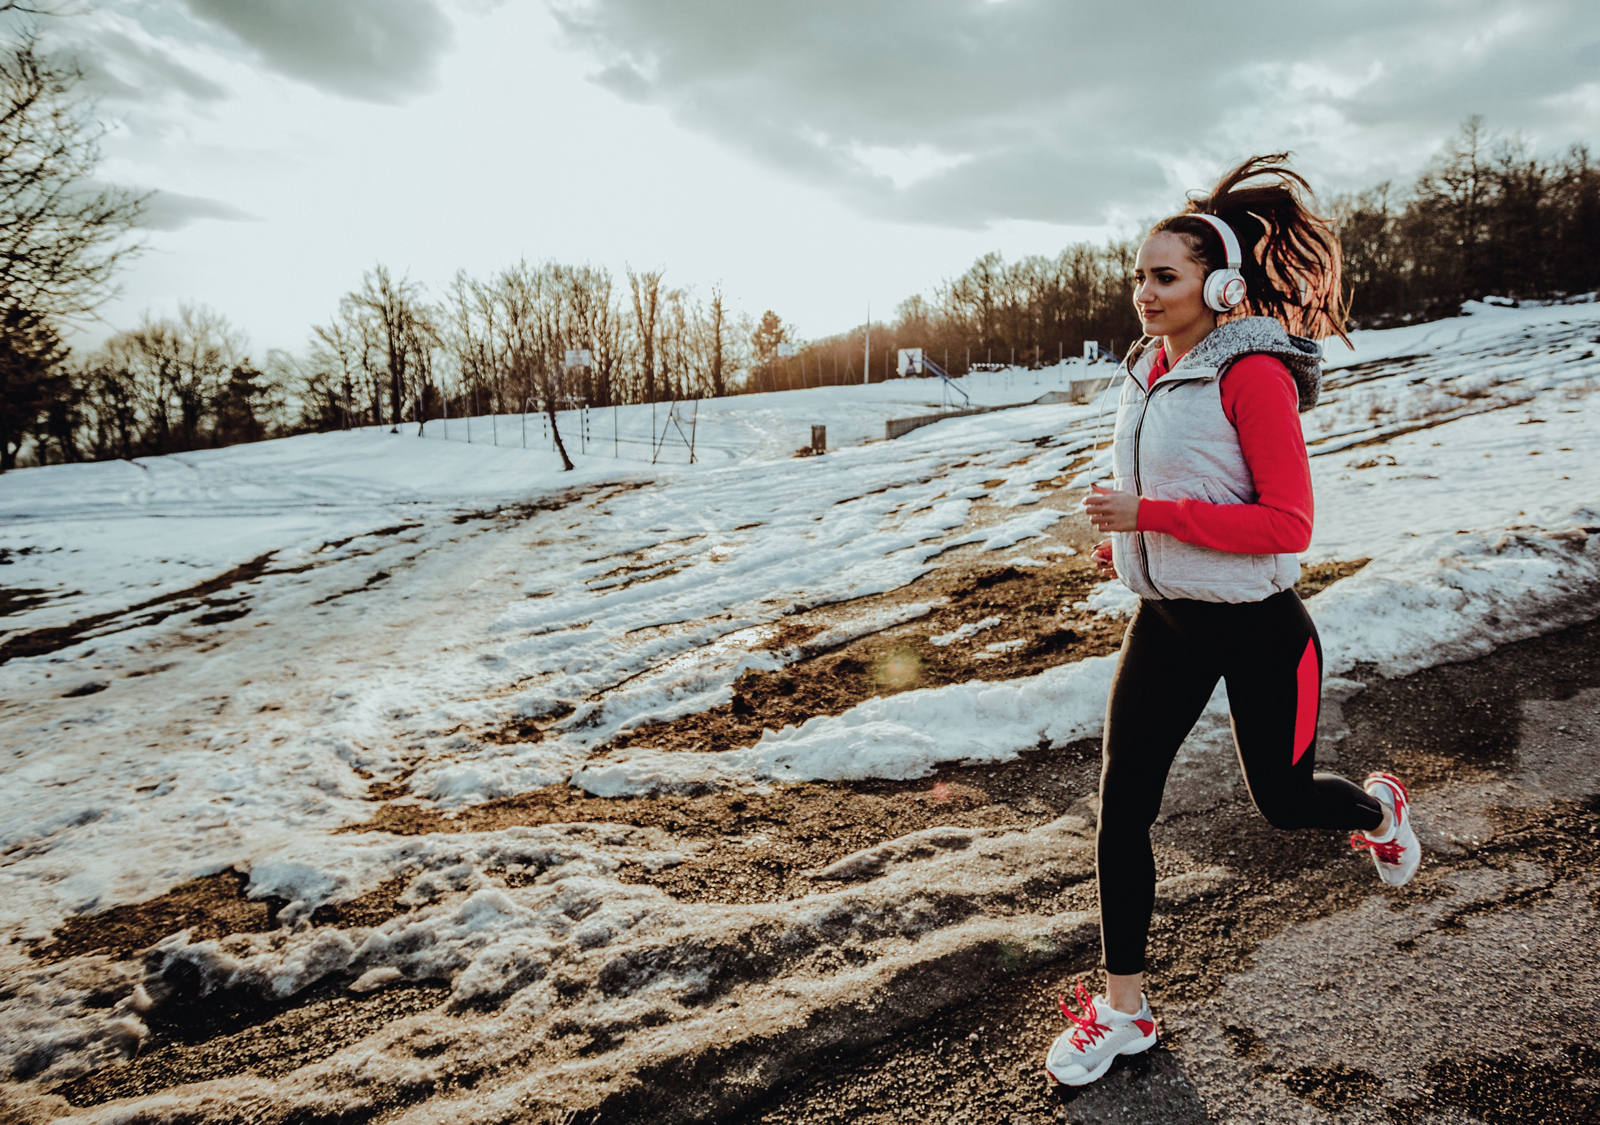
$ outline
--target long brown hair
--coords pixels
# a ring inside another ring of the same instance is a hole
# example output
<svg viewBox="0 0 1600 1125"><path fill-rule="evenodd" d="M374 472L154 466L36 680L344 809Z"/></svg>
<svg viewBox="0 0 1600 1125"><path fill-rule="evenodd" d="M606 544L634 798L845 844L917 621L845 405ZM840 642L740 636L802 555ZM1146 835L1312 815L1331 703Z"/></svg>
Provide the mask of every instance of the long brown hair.
<svg viewBox="0 0 1600 1125"><path fill-rule="evenodd" d="M1344 328L1346 309L1341 296L1341 247L1328 222L1310 209L1307 198L1312 193L1306 180L1288 167L1288 152L1251 157L1227 173L1203 198L1192 195L1185 210L1155 225L1150 233L1169 232L1182 236L1196 260L1209 272L1226 267L1226 252L1217 230L1194 214L1207 213L1222 219L1234 232L1240 244L1247 297L1238 314L1271 316L1281 321L1290 332L1319 339L1335 334L1348 344Z"/></svg>

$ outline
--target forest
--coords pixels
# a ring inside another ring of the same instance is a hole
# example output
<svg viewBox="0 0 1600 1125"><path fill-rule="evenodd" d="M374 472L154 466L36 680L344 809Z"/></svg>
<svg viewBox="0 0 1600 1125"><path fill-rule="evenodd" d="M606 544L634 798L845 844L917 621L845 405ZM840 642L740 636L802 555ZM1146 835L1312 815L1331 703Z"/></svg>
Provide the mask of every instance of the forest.
<svg viewBox="0 0 1600 1125"><path fill-rule="evenodd" d="M375 263L308 332L301 350L258 353L225 314L198 301L165 318L148 314L92 350L73 351L62 338L113 293L115 276L141 248L136 232L149 198L97 180L102 125L81 92L81 75L26 35L0 50L0 472L21 465L138 457L360 425L422 425L437 416L567 410L893 378L897 348L918 347L955 377L981 364L1047 365L1082 353L1087 340L1115 354L1137 336L1128 282L1137 239L1074 246L1009 262L990 252L928 292L905 297L890 320L804 341L770 308L756 319L734 310L718 286L702 293L657 269L627 270L620 279L601 266L522 259L485 278L459 272L436 290ZM1600 170L1586 144L1539 155L1519 136L1496 134L1471 116L1408 185L1389 182L1320 201L1342 243L1351 325L1377 327L1455 314L1464 299L1492 295L1518 301L1568 297L1600 289Z"/></svg>

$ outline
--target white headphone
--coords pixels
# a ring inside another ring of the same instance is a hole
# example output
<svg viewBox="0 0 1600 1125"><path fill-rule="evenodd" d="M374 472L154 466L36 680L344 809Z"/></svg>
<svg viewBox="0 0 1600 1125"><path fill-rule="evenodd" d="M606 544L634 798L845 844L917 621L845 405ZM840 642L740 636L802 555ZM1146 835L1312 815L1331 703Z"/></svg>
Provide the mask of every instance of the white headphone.
<svg viewBox="0 0 1600 1125"><path fill-rule="evenodd" d="M1208 223L1218 232L1224 245L1226 257L1226 268L1209 272L1203 287L1203 299L1207 307L1217 312L1226 312L1243 303L1247 295L1247 285L1240 272L1242 257L1239 243L1232 229L1223 221L1214 215L1197 212L1191 215Z"/></svg>

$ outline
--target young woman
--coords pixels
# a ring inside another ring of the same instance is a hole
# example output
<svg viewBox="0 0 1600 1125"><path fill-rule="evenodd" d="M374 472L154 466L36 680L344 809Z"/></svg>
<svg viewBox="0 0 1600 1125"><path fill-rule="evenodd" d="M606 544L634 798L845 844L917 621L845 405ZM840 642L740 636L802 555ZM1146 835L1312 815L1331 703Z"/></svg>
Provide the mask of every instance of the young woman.
<svg viewBox="0 0 1600 1125"><path fill-rule="evenodd" d="M1155 870L1149 834L1175 753L1203 710L1219 678L1225 681L1238 755L1252 800L1269 822L1279 828L1355 829L1352 846L1369 850L1385 883L1408 882L1421 859L1403 784L1391 774L1374 773L1360 787L1337 775L1313 772L1321 671L1320 639L1293 586L1311 536L1313 503L1309 463L1297 413L1315 405L1320 387L1320 338L1343 334L1338 243L1327 224L1307 209L1306 182L1279 155L1252 158L1226 175L1210 193L1154 227L1136 255L1133 300L1145 334L1125 361L1113 449L1113 488L1095 487L1083 504L1094 527L1111 535L1095 552L1100 563L1141 597L1121 650L1107 709L1096 847L1106 990L1099 996L1077 985L1078 1014L1061 1005L1074 1025L1051 1046L1045 1065L1052 1079L1077 1086L1101 1077L1117 1055L1141 1052L1156 1042L1156 1025L1143 989L1146 940L1154 902Z"/></svg>

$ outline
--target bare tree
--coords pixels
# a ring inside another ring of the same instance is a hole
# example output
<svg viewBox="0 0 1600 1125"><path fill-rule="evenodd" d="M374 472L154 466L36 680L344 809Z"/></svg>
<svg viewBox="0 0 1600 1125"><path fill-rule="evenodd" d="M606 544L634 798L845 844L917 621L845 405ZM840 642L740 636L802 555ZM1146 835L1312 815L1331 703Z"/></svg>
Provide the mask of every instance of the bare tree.
<svg viewBox="0 0 1600 1125"><path fill-rule="evenodd" d="M491 289L498 311L498 352L508 379L516 389L521 412L531 400L541 402L565 471L574 468L560 435L557 414L560 399L561 351L564 345L563 312L564 268L551 264L535 269L524 261L500 273Z"/></svg>
<svg viewBox="0 0 1600 1125"><path fill-rule="evenodd" d="M573 269L554 263L548 263L538 271L539 283L535 306L537 347L533 370L554 443L562 461L564 472L574 469L559 430L558 413L567 397L564 388L567 373L564 364L564 345L569 336L568 320L572 305Z"/></svg>
<svg viewBox="0 0 1600 1125"><path fill-rule="evenodd" d="M90 456L96 460L116 458L128 459L135 456L139 422L138 405L129 382L107 356L99 356L75 373L74 382L80 390L80 431Z"/></svg>
<svg viewBox="0 0 1600 1125"><path fill-rule="evenodd" d="M92 311L113 294L112 280L117 267L139 247L125 238L142 214L148 196L97 184L95 175L100 160L99 141L107 129L93 119L93 107L78 94L81 73L42 54L35 34L27 31L19 42L0 52L0 313L19 307L50 319L80 316Z"/></svg>
<svg viewBox="0 0 1600 1125"><path fill-rule="evenodd" d="M711 396L720 397L726 393L727 351L727 317L724 305L724 296L720 285L714 285L702 320L704 344L706 354Z"/></svg>
<svg viewBox="0 0 1600 1125"><path fill-rule="evenodd" d="M200 428L203 419L211 413L225 385L230 369L242 362L244 347L244 336L218 312L204 305L183 305L180 310L171 338L175 343L173 393L178 415L180 448L193 450L201 444Z"/></svg>
<svg viewBox="0 0 1600 1125"><path fill-rule="evenodd" d="M351 307L364 312L383 350L388 380L391 432L397 432L402 417L407 383L407 366L413 359L412 343L415 339L415 321L420 316L421 301L418 287L405 278L395 280L384 265L379 264L371 271L363 275L363 286L347 295Z"/></svg>
<svg viewBox="0 0 1600 1125"><path fill-rule="evenodd" d="M178 346L171 323L147 315L136 328L117 334L106 341L104 348L114 378L121 380L134 407L138 435L137 446L141 453L166 453L173 448L173 412L176 400L177 360Z"/></svg>
<svg viewBox="0 0 1600 1125"><path fill-rule="evenodd" d="M306 391L312 402L321 403L325 400L332 405L330 409L319 408L314 414L318 428L330 424L335 417L346 427L351 426L352 393L355 377L361 367L357 352L360 345L359 332L345 316L335 315L327 325L313 325L310 358L315 384L307 384ZM332 380L326 386L323 380Z"/></svg>
<svg viewBox="0 0 1600 1125"><path fill-rule="evenodd" d="M533 378L534 355L538 352L536 303L539 297L540 277L523 261L516 266L502 271L495 281L494 290L499 316L497 349L504 381L510 385L518 413L524 413L534 393Z"/></svg>
<svg viewBox="0 0 1600 1125"><path fill-rule="evenodd" d="M700 368L694 334L690 328L693 317L691 300L683 289L671 289L664 295L659 323L658 353L660 361L660 384L667 397L673 400L686 399L688 388L698 381Z"/></svg>
<svg viewBox="0 0 1600 1125"><path fill-rule="evenodd" d="M293 429L319 431L348 428L347 389L349 384L329 361L332 353L315 346L306 360L295 365L295 395L298 405L298 416L292 424Z"/></svg>
<svg viewBox="0 0 1600 1125"><path fill-rule="evenodd" d="M611 275L604 268L587 266L563 268L564 327L566 332L563 347L588 349L591 354L591 366L579 377L581 382L574 388L585 401L593 405L607 405L613 402L613 379L620 356L621 321L613 300Z"/></svg>
<svg viewBox="0 0 1600 1125"><path fill-rule="evenodd" d="M1432 228L1436 242L1436 252L1428 257L1438 266L1439 282L1444 286L1449 304L1481 290L1480 261L1482 247L1487 235L1486 222L1491 185L1487 149L1488 139L1482 116L1474 115L1465 120L1452 142L1432 160L1417 183L1418 202L1427 226Z"/></svg>
<svg viewBox="0 0 1600 1125"><path fill-rule="evenodd" d="M662 271L646 271L636 274L630 266L627 271L634 313L634 326L639 359L643 401L652 402L657 400L656 354Z"/></svg>
<svg viewBox="0 0 1600 1125"><path fill-rule="evenodd" d="M585 327L585 345L590 349L592 361L590 395L592 403L601 406L619 402L618 380L624 359L625 316L615 303L610 273L602 269L591 268L587 275L591 294L588 306L589 315Z"/></svg>
<svg viewBox="0 0 1600 1125"><path fill-rule="evenodd" d="M441 397L439 388L434 381L435 353L442 345L439 310L430 305L418 304L413 308L406 331L405 347L409 358L407 367L411 381L411 398L420 436L426 423L433 415Z"/></svg>
<svg viewBox="0 0 1600 1125"><path fill-rule="evenodd" d="M482 319L486 345L485 368L490 380L492 404L491 413L504 412L511 401L506 383L509 366L503 350L503 335L500 331L500 310L495 288L491 285L473 282L473 291L478 311Z"/></svg>
<svg viewBox="0 0 1600 1125"><path fill-rule="evenodd" d="M1553 220L1543 230L1551 261L1557 291L1580 291L1588 287L1598 271L1592 248L1600 243L1600 170L1586 145L1573 144L1556 163L1549 187L1549 202Z"/></svg>
<svg viewBox="0 0 1600 1125"><path fill-rule="evenodd" d="M366 413L374 426L381 426L383 422L382 400L385 388L387 369L382 356L382 343L378 329L373 319L347 294L340 304L340 314L349 327L354 343L354 354L361 370L368 403Z"/></svg>
<svg viewBox="0 0 1600 1125"><path fill-rule="evenodd" d="M484 324L479 284L458 269L440 312L442 344L452 355L463 386L464 400L463 411L469 414L476 413L479 408L480 388L492 378L491 342L488 324Z"/></svg>
<svg viewBox="0 0 1600 1125"><path fill-rule="evenodd" d="M56 321L89 313L111 295L114 271L137 247L125 237L138 220L147 197L97 185L94 176L100 160L98 143L106 129L93 119L93 106L79 94L80 72L43 55L32 30L0 50L0 408L0 472L13 466L23 440L41 417L46 417L65 458L77 456L69 433L74 427L71 402L55 400L74 391L71 381L56 375L62 356ZM6 4L0 11L44 14L43 5Z"/></svg>
<svg viewBox="0 0 1600 1125"><path fill-rule="evenodd" d="M243 362L244 337L220 314L204 306L185 305L176 319L145 316L137 328L111 337L104 346L106 374L126 383L126 395L134 406L141 451L149 453L163 453L197 448L209 440L216 440L216 408L233 369Z"/></svg>

